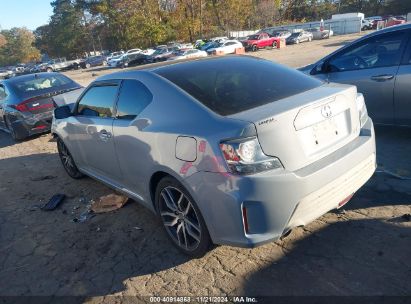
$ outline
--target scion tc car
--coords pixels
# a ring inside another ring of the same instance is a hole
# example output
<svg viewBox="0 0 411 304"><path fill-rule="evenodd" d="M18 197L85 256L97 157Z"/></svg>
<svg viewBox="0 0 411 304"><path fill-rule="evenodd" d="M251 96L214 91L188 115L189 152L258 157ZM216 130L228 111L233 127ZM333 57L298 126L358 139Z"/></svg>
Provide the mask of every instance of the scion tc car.
<svg viewBox="0 0 411 304"><path fill-rule="evenodd" d="M411 126L411 105L410 101L411 91L411 24L406 24L379 30L354 41L313 64L302 68L301 70L320 79L328 81L356 85L359 92L364 94L368 110L375 123L388 125Z"/></svg>
<svg viewBox="0 0 411 304"><path fill-rule="evenodd" d="M357 93L355 86L329 84L269 61L247 56L230 56L201 59L102 76L90 84L75 104L56 108L53 128L63 166L70 176L78 179L84 174L91 176L135 199L157 214L173 244L189 255L200 256L206 252L211 243L251 247L279 238L295 227L305 225L332 209L342 207L372 175L376 166L375 144L373 124L367 113L363 97Z"/></svg>
<svg viewBox="0 0 411 304"><path fill-rule="evenodd" d="M81 88L81 86L69 78L59 73L41 73L37 74L32 74L15 77L7 80L0 81L0 128L9 132L15 140L20 140L32 135L45 132L50 130L52 119L52 115L54 108L53 96Z"/></svg>

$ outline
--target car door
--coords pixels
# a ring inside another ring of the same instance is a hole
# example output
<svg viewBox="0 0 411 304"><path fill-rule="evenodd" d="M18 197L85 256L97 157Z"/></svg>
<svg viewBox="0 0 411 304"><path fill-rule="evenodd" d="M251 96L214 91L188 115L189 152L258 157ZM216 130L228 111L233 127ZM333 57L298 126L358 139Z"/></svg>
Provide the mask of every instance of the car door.
<svg viewBox="0 0 411 304"><path fill-rule="evenodd" d="M114 142L112 134L113 117L114 107L118 92L119 81L110 81L108 82L95 82L81 97L74 110L75 115L68 120L67 126L69 137L69 142L74 144L71 146L73 156L80 167L99 177L104 177L111 182L121 179L121 171L119 167L115 152Z"/></svg>
<svg viewBox="0 0 411 304"><path fill-rule="evenodd" d="M395 125L402 125L411 126L411 38L410 38L400 66L398 70L394 88L394 109Z"/></svg>
<svg viewBox="0 0 411 304"><path fill-rule="evenodd" d="M394 102L393 98L395 79L401 58L403 52L408 38L408 32L404 30L400 31L380 34L361 41L337 53L325 62L323 66L323 76L331 82L351 84L356 85L359 92L364 94L369 114L376 123L387 124L393 124L394 120Z"/></svg>
<svg viewBox="0 0 411 304"><path fill-rule="evenodd" d="M268 35L264 34L262 34L261 37L262 46L264 47L268 47L270 44L269 38Z"/></svg>
<svg viewBox="0 0 411 304"><path fill-rule="evenodd" d="M150 136L144 129L149 125L149 120L144 117L139 117L143 110L152 102L153 96L149 89L141 82L137 80L123 80L121 87L116 110L116 116L113 123L113 129L114 141L119 165L123 174L123 184L129 189L140 196L144 197L145 186L151 172L150 169L153 165L153 160L151 156L151 148L147 143Z"/></svg>

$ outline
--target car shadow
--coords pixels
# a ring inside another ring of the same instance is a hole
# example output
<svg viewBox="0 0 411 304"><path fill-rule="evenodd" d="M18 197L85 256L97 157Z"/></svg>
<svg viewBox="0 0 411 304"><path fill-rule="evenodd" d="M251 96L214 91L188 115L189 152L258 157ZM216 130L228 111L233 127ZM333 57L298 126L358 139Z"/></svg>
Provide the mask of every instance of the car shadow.
<svg viewBox="0 0 411 304"><path fill-rule="evenodd" d="M102 184L90 178L72 180L65 172L56 153L41 153L26 156L12 157L0 159L0 266L0 292L1 296L24 295L38 295L103 296L127 291L129 282L137 279L139 283L151 280L157 274L189 262L191 267L201 267L174 248L168 239L157 216L131 199L123 208L116 211L97 215L83 222L74 222L88 207L90 200L114 192ZM319 229L311 229L325 220L318 220L303 229L299 228L292 232L295 237L276 242L282 254L278 257L269 257L269 262L264 262L257 272L246 275L245 283L238 292L247 295L291 295L308 294L312 295L343 294L411 294L410 286L404 288L409 281L411 248L410 244L411 236L410 228L399 213L389 219L376 219L361 213L356 218L348 220L343 216L328 222L326 226ZM373 183L383 177L376 174L366 186L358 192L345 210L357 214L358 209L363 210L382 205L391 206L409 204L411 198L403 191L392 192L390 187L381 189ZM55 193L64 193L67 197L55 211L41 211L39 207L48 201ZM258 256L264 248L250 251L250 258L259 264ZM167 274L170 286L175 279L172 273ZM395 136L387 131L388 139ZM140 286L130 286L132 291ZM155 290L152 285L148 292Z"/></svg>
<svg viewBox="0 0 411 304"><path fill-rule="evenodd" d="M411 253L411 227L401 222L395 224L385 220L366 218L332 223L321 229L296 236L296 232L291 233L300 240L291 242L286 240L277 242L283 252L283 256L268 263L247 277L240 293L249 296L346 296L382 295L387 296L410 295L411 287L408 283L411 267L409 260Z"/></svg>
<svg viewBox="0 0 411 304"><path fill-rule="evenodd" d="M15 145L16 144L20 143L25 142L39 138L39 137L47 134L49 133L45 133L33 135L23 139L16 142L11 136L10 133L7 132L1 129L0 130L0 149Z"/></svg>
<svg viewBox="0 0 411 304"><path fill-rule="evenodd" d="M114 212L99 214L83 222L72 222L86 210L90 200L114 192L101 183L86 177L79 180L70 179L64 170L56 153L44 153L32 155L10 158L0 160L0 176L2 176L0 187L1 206L0 213L0 262L2 266L0 273L0 295L85 295L90 296L107 295L125 290L124 281L130 278L157 273L187 262L188 258L175 249L168 239L159 219L151 211L131 200L122 208ZM65 193L66 199L53 211L42 211L39 207L47 202L55 193Z"/></svg>

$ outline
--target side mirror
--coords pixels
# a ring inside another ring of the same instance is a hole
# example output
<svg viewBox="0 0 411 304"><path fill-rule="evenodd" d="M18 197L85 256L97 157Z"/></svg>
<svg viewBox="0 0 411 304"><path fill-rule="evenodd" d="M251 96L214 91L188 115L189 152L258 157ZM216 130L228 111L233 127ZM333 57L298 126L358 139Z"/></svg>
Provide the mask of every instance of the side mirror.
<svg viewBox="0 0 411 304"><path fill-rule="evenodd" d="M59 107L54 110L54 115L55 119L64 119L69 117L73 115L72 114L71 109L69 105L65 105L60 107Z"/></svg>
<svg viewBox="0 0 411 304"><path fill-rule="evenodd" d="M312 70L310 74L313 75L325 73L329 72L327 71L329 66L327 62L321 62L315 66Z"/></svg>

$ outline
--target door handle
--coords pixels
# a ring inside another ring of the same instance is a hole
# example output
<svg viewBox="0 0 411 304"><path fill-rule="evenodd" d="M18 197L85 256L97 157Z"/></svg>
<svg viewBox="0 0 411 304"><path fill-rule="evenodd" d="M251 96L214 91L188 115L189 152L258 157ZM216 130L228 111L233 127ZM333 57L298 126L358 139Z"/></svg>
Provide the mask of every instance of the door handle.
<svg viewBox="0 0 411 304"><path fill-rule="evenodd" d="M106 141L112 137L112 134L109 132L108 132L104 129L99 132L99 136L101 140Z"/></svg>
<svg viewBox="0 0 411 304"><path fill-rule="evenodd" d="M389 74L385 74L383 75L379 75L371 76L371 80L378 81L380 82L390 80L394 78L394 75Z"/></svg>

